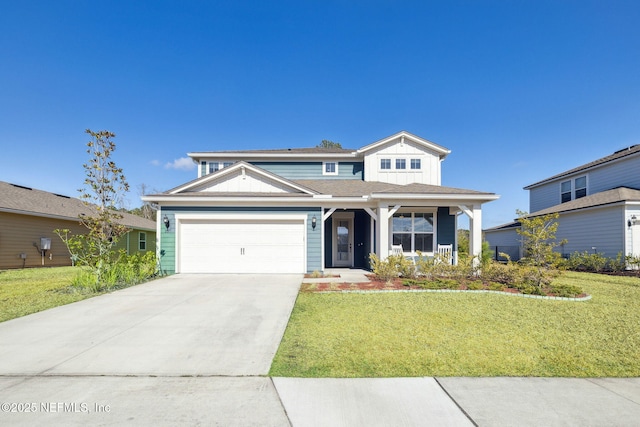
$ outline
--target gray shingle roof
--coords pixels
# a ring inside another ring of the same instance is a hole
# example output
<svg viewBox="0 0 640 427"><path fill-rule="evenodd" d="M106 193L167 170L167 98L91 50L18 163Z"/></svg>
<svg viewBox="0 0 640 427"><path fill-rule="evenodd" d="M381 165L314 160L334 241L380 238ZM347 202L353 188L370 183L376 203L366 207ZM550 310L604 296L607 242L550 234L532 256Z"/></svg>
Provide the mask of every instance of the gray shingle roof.
<svg viewBox="0 0 640 427"><path fill-rule="evenodd" d="M77 220L80 214L88 215L92 214L91 210L79 199L22 186L0 181L0 211L7 211L31 215L52 216L72 220ZM131 214L120 212L123 216L122 223L129 227L148 230L155 231L156 227L155 222Z"/></svg>
<svg viewBox="0 0 640 427"><path fill-rule="evenodd" d="M618 151L617 151L612 154L599 159L561 173L529 185L523 188L528 189L559 178L577 173L581 171L625 157L631 155L635 154L640 152L640 143Z"/></svg>
<svg viewBox="0 0 640 427"><path fill-rule="evenodd" d="M349 154L358 151L354 149L336 148L306 147L308 148L269 149L247 150L233 150L211 151L201 151L197 153L216 155L214 154L293 154L321 154L325 153L336 154Z"/></svg>
<svg viewBox="0 0 640 427"><path fill-rule="evenodd" d="M624 187L619 187L613 189L597 193L581 198L550 207L542 210L531 213L529 216L537 216L555 213L559 213L587 208L592 207L606 205L626 201L640 201L640 190Z"/></svg>
<svg viewBox="0 0 640 427"><path fill-rule="evenodd" d="M415 184L401 185L379 182L372 182L357 180L346 180L333 179L329 180L295 180L294 182L305 187L309 188L322 194L329 194L339 197L358 197L374 193L397 194L445 194L468 195L492 195L495 193L489 193L472 190L461 189L457 188L413 183Z"/></svg>

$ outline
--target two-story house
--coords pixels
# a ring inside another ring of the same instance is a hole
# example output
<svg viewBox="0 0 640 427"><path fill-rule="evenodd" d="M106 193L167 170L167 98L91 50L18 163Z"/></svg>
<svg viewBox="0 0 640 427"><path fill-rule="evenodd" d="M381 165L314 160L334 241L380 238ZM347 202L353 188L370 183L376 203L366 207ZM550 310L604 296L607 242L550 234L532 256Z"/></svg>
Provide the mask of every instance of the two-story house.
<svg viewBox="0 0 640 427"><path fill-rule="evenodd" d="M441 146L404 131L357 149L318 148L193 152L188 154L198 165L197 179L163 193L145 196L143 200L158 203L158 246L162 270L167 272L186 273L299 273L322 271L328 267L348 267L367 268L370 252L386 259L393 245L401 246L404 253L411 255L418 253L433 254L441 244L456 247L457 216L462 213L468 215L471 231L470 253L479 254L481 249L482 204L499 197L492 193L441 186L441 163L451 151Z"/></svg>
<svg viewBox="0 0 640 427"><path fill-rule="evenodd" d="M557 236L558 240L566 239L567 243L557 249L567 256L575 252L599 253L614 259L618 254L640 256L640 145L634 145L597 160L561 173L527 186L524 189L529 191L530 216L539 216L551 213L559 213ZM520 238L516 231L520 224L516 222L485 230L485 238L493 248L497 247L499 251L513 246L520 247Z"/></svg>

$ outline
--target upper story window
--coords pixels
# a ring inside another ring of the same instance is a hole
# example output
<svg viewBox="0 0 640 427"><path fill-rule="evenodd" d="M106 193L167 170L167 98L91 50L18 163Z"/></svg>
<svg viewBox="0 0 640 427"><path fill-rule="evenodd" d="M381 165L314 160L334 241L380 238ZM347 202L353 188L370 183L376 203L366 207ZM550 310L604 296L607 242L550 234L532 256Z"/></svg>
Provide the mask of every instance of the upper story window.
<svg viewBox="0 0 640 427"><path fill-rule="evenodd" d="M587 195L586 184L586 176L584 176L575 179L575 199L582 198L580 197L584 197Z"/></svg>
<svg viewBox="0 0 640 427"><path fill-rule="evenodd" d="M380 162L380 169L383 170L390 170L391 168L391 159L387 159L389 158L385 159L381 159Z"/></svg>
<svg viewBox="0 0 640 427"><path fill-rule="evenodd" d="M406 169L406 159L396 159L395 164L395 168L399 170L403 170Z"/></svg>
<svg viewBox="0 0 640 427"><path fill-rule="evenodd" d="M561 183L561 203L564 203L572 200L571 193L572 195L572 188L571 181L565 181Z"/></svg>
<svg viewBox="0 0 640 427"><path fill-rule="evenodd" d="M323 175L337 175L338 173L338 166L337 162L323 162Z"/></svg>
<svg viewBox="0 0 640 427"><path fill-rule="evenodd" d="M225 168L230 166L235 162L220 162L215 161L211 162L208 162L207 166L206 173L213 173L223 168ZM203 166L206 162L202 162Z"/></svg>
<svg viewBox="0 0 640 427"><path fill-rule="evenodd" d="M410 162L410 168L413 170L417 170L421 169L421 159L411 159Z"/></svg>
<svg viewBox="0 0 640 427"><path fill-rule="evenodd" d="M587 195L587 181L586 176L582 176L571 180L564 181L560 183L561 199L561 204L566 202L584 197Z"/></svg>
<svg viewBox="0 0 640 427"><path fill-rule="evenodd" d="M139 250L143 251L146 250L146 233L144 232L139 232Z"/></svg>

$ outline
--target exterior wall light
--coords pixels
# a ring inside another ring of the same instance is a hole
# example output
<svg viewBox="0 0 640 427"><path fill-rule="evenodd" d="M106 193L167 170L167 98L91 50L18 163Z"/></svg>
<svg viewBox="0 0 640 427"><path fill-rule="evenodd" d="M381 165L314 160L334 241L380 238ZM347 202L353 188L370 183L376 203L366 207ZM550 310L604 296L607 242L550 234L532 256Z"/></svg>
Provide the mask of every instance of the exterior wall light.
<svg viewBox="0 0 640 427"><path fill-rule="evenodd" d="M313 231L314 230L316 229L317 223L317 219L315 215L312 218L311 223Z"/></svg>
<svg viewBox="0 0 640 427"><path fill-rule="evenodd" d="M168 215L164 215L163 222L165 226L167 231L169 230L170 226L170 221L167 216Z"/></svg>
<svg viewBox="0 0 640 427"><path fill-rule="evenodd" d="M637 224L637 218L635 214L631 216L627 223L628 227L630 227L636 224Z"/></svg>

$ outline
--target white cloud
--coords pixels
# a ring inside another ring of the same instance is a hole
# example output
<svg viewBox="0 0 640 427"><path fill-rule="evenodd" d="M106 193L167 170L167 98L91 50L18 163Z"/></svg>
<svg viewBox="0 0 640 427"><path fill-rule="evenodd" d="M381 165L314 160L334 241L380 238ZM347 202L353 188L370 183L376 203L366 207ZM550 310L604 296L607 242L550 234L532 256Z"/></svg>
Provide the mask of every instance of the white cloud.
<svg viewBox="0 0 640 427"><path fill-rule="evenodd" d="M191 158L186 157L182 157L174 160L175 161L164 164L165 169L172 169L188 171L196 168L196 165Z"/></svg>
<svg viewBox="0 0 640 427"><path fill-rule="evenodd" d="M154 166L160 166L161 162L159 160L155 159L153 161L152 159L150 163Z"/></svg>

